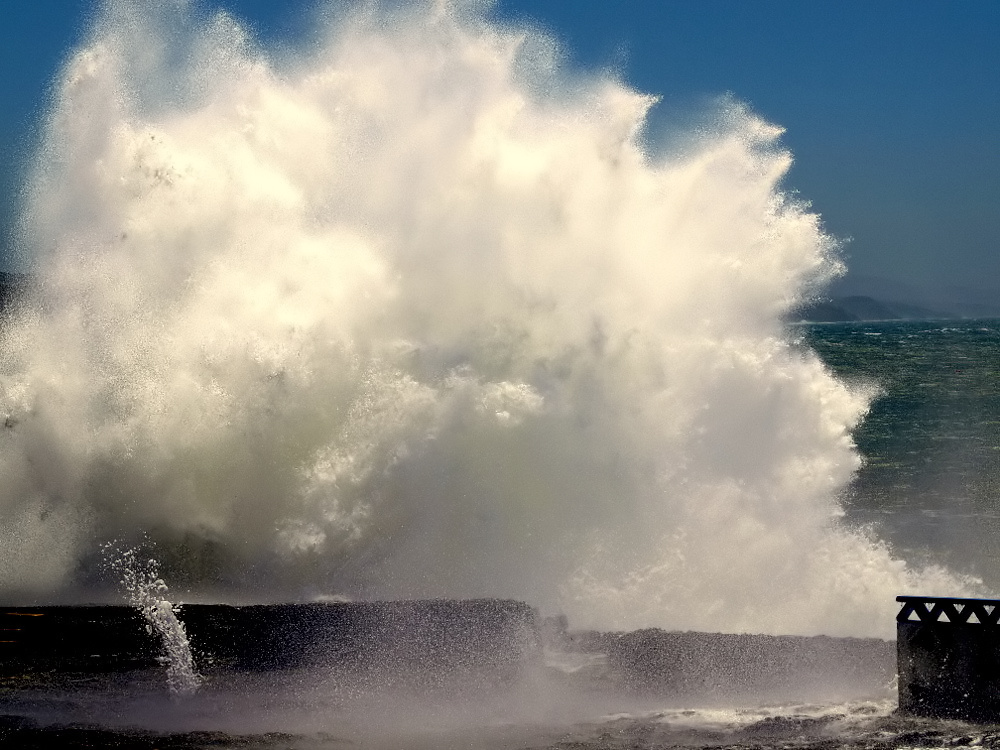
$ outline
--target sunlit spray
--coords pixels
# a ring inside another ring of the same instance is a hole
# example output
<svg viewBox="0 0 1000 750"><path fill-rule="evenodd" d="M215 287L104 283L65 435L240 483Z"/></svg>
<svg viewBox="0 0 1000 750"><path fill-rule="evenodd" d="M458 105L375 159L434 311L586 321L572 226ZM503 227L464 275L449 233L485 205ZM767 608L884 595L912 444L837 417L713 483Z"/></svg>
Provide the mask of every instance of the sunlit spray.
<svg viewBox="0 0 1000 750"><path fill-rule="evenodd" d="M145 620L148 633L157 637L163 646L161 660L166 670L167 683L171 693L177 696L187 696L196 692L202 680L196 669L190 645L184 626L178 618L175 606L167 599L168 587L159 574L159 567L155 558L145 557L136 548L121 548L111 542L102 546L105 567L117 580L130 605L138 609Z"/></svg>
<svg viewBox="0 0 1000 750"><path fill-rule="evenodd" d="M192 594L235 600L301 600L324 594L363 598L502 596L565 612L575 625L858 635L891 633L895 594L909 591L962 593L968 584L937 568L911 569L876 538L841 526L838 497L860 464L850 432L866 412L870 394L841 383L788 332L782 317L842 270L818 216L781 188L791 161L776 129L734 102L721 101L710 126L662 151L643 125L655 100L606 75L568 75L551 40L530 31L493 25L478 4L436 3L321 20L311 44L271 57L234 18L189 3L109 2L58 78L21 225L22 243L37 280L0 345L0 407L9 427L0 436L1 591L55 596L87 581L98 540L150 534L171 574Z"/></svg>

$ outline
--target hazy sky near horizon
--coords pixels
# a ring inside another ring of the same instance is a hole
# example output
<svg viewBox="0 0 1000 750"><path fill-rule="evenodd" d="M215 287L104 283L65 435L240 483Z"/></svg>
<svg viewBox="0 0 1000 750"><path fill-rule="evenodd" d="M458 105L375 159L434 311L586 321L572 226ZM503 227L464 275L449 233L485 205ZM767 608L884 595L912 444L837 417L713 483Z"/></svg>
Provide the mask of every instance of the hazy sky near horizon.
<svg viewBox="0 0 1000 750"><path fill-rule="evenodd" d="M785 186L813 204L832 234L849 240L843 252L852 272L918 284L1000 289L1000 2L992 0L737 0L498 0L489 15L507 22L525 22L545 30L559 41L569 70L614 70L636 89L662 96L650 120L650 135L691 121L716 98L729 93L786 130L783 141L796 159ZM92 0L10 0L0 12L0 221L0 231L9 238L18 197L47 105L49 87L70 50L84 38L97 4ZM315 0L196 0L205 9L222 7L248 22L263 45L295 46L308 36Z"/></svg>

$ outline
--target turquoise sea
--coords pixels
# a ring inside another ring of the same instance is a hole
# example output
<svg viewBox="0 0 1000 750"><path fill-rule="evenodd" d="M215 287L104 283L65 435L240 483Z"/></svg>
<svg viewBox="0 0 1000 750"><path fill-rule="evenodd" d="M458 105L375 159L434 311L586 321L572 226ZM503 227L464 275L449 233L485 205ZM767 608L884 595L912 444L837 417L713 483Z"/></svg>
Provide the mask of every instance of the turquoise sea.
<svg viewBox="0 0 1000 750"><path fill-rule="evenodd" d="M1000 531L1000 320L945 320L816 324L803 326L803 338L841 379L878 390L869 413L853 434L865 463L843 499L848 523L867 524L907 560L937 562L983 578L986 593L1000 591L1000 550L995 542Z"/></svg>

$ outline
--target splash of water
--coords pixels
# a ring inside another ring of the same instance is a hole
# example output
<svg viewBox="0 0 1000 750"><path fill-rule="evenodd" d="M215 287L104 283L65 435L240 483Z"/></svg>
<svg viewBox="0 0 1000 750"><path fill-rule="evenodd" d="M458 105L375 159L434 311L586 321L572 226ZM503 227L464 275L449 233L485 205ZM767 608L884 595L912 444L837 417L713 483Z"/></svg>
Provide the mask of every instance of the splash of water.
<svg viewBox="0 0 1000 750"><path fill-rule="evenodd" d="M105 567L117 577L130 605L138 609L146 620L150 635L154 632L160 637L163 650L162 661L166 668L167 684L172 695L185 696L195 694L203 680L197 671L185 628L178 618L176 608L167 598L168 587L159 575L159 565L154 558L140 559L140 552L134 548L122 549L114 544L106 544L102 546Z"/></svg>
<svg viewBox="0 0 1000 750"><path fill-rule="evenodd" d="M281 59L270 57L223 12L206 19L186 3L108 2L86 45L73 54L59 80L22 227L39 278L34 295L6 328L1 349L2 405L0 520L11 543L0 554L0 591L53 591L84 582L94 539L150 534L174 577L195 593L236 598L509 596L565 611L576 625L863 635L891 633L895 593L961 593L966 584L939 568L911 569L876 538L838 526L838 496L859 464L850 431L865 412L870 395L839 382L785 330L781 316L840 271L835 245L813 213L780 190L791 157L779 146L780 131L730 101L721 104L713 125L666 154L647 142L642 123L654 100L604 76L572 78L561 71L551 41L518 29L498 28L460 3L358 14L325 23L311 46ZM42 548L55 553L29 567Z"/></svg>

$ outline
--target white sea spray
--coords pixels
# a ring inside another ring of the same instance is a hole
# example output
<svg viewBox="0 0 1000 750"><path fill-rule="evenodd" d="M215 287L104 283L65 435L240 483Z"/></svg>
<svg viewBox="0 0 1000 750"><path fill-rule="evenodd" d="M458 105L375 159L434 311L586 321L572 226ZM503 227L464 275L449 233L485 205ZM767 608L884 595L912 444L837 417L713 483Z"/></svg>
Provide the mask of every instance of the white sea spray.
<svg viewBox="0 0 1000 750"><path fill-rule="evenodd" d="M0 433L0 528L11 543L0 550L0 592L54 593L78 586L99 539L148 535L183 578L218 595L298 599L331 592L351 597L515 597L567 613L577 626L889 635L899 592L963 594L970 584L942 569L910 567L875 537L840 526L838 497L860 464L850 432L866 412L869 394L840 382L788 333L782 317L842 269L817 215L782 189L791 158L780 144L781 131L730 100L720 103L713 127L689 138L687 149L661 155L642 130L653 99L606 75L570 76L560 69L553 43L531 31L493 26L474 6L456 2L368 10L320 22L312 44L272 57L229 15L204 16L192 3L107 2L85 44L71 56L58 80L21 227L38 281L0 345L0 408L10 427Z"/></svg>

